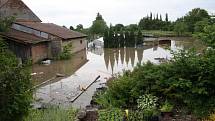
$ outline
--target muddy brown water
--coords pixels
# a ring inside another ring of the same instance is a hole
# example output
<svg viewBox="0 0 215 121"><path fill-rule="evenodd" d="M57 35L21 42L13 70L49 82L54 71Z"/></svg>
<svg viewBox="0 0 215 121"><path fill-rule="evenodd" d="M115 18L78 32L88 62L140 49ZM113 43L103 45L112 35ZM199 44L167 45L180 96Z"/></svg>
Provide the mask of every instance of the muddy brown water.
<svg viewBox="0 0 215 121"><path fill-rule="evenodd" d="M171 38L171 42L164 45L155 45L146 46L139 48L128 48L106 49L100 48L84 50L73 55L73 56L70 60L62 61L54 61L49 65L43 65L37 64L33 65L32 70L35 75L33 76L33 80L34 85L41 85L35 90L34 96L37 101L34 103L38 104L45 103L60 105L66 107L71 106L77 108L85 108L85 106L89 105L93 95L97 88L102 87L109 77L110 78L113 74L121 73L125 70L131 70L139 63L143 63L149 61L159 65L159 59L170 59L172 56L169 50L187 49L193 47L202 48L202 43L197 40L190 38ZM102 77L95 83L74 102L71 102L81 93L81 89L85 88L91 84L99 74ZM66 77L61 77L45 83L44 82L56 76L56 74L62 74Z"/></svg>

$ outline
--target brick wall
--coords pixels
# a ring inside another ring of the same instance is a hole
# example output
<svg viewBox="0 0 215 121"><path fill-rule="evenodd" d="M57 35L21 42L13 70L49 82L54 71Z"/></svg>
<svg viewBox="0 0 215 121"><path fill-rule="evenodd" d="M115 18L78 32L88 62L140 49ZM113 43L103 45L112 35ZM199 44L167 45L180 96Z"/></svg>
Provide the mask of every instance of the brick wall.
<svg viewBox="0 0 215 121"><path fill-rule="evenodd" d="M35 63L44 59L48 58L48 43L46 42L44 43L40 43L32 46L31 50L32 54L32 62Z"/></svg>

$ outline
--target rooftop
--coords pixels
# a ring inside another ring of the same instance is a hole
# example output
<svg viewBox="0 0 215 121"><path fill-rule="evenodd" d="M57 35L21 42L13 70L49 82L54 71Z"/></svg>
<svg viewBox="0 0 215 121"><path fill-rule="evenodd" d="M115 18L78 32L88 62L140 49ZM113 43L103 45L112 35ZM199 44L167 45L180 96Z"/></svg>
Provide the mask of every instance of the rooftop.
<svg viewBox="0 0 215 121"><path fill-rule="evenodd" d="M48 33L59 37L65 39L69 39L80 38L87 37L87 35L74 31L68 29L58 25L52 23L48 23L32 22L18 22L17 20L16 24L19 24L33 29Z"/></svg>
<svg viewBox="0 0 215 121"><path fill-rule="evenodd" d="M4 33L0 33L0 35L6 38L11 39L20 43L29 44L36 44L42 42L51 41L34 35L19 31L12 29L11 28L8 32Z"/></svg>

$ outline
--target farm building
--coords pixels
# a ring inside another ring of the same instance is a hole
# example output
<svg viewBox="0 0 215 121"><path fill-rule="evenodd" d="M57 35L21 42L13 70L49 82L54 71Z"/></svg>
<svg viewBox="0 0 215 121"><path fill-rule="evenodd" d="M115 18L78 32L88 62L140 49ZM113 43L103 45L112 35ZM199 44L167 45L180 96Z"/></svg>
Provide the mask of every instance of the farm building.
<svg viewBox="0 0 215 121"><path fill-rule="evenodd" d="M0 0L0 18L3 18L13 16L17 19L15 21L8 32L2 33L1 34L1 35L8 43L10 50L15 53L17 57L23 60L26 60L31 59L33 63L37 62L44 59L51 58L58 56L62 51L64 47L68 45L72 45L71 52L72 53L74 53L82 50L86 48L87 44L86 37L88 37L84 34L70 30L52 23L42 23L40 19L27 7L23 1L19 0Z"/></svg>

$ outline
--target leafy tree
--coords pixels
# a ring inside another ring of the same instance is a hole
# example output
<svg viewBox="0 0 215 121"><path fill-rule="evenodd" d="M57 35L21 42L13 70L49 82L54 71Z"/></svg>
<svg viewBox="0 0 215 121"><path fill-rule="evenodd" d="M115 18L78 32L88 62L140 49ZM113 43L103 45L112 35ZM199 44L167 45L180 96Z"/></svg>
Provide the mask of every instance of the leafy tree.
<svg viewBox="0 0 215 121"><path fill-rule="evenodd" d="M183 22L177 22L174 27L174 31L177 32L177 35L180 36L184 33L188 31L188 29L187 24L186 24Z"/></svg>
<svg viewBox="0 0 215 121"><path fill-rule="evenodd" d="M126 29L129 31L134 31L138 30L138 25L136 24L131 24L127 26L126 25Z"/></svg>
<svg viewBox="0 0 215 121"><path fill-rule="evenodd" d="M204 20L196 22L194 30L196 31L194 32L203 32L204 30L204 26L205 28L208 24L209 26L209 20L208 19L204 19Z"/></svg>
<svg viewBox="0 0 215 121"><path fill-rule="evenodd" d="M82 31L84 29L82 24L78 24L76 27L76 31Z"/></svg>
<svg viewBox="0 0 215 121"><path fill-rule="evenodd" d="M113 27L115 32L116 30L118 32L124 30L124 25L122 24L117 24Z"/></svg>
<svg viewBox="0 0 215 121"><path fill-rule="evenodd" d="M200 33L196 35L196 36L204 42L209 46L215 48L215 24L211 25L207 25L209 26L204 27L203 32Z"/></svg>
<svg viewBox="0 0 215 121"><path fill-rule="evenodd" d="M210 19L210 17L207 11L203 9L197 8L193 9L192 11L188 12L189 13L185 16L184 17L184 21L187 25L188 27L188 31L190 32L194 32L194 29L195 25L198 21L202 21L204 19Z"/></svg>
<svg viewBox="0 0 215 121"><path fill-rule="evenodd" d="M74 30L74 27L72 26L70 26L70 30Z"/></svg>
<svg viewBox="0 0 215 121"><path fill-rule="evenodd" d="M93 21L93 25L91 26L90 30L92 34L102 35L108 27L107 27L106 23L102 17L103 16L99 13L98 13L96 18L97 19Z"/></svg>

